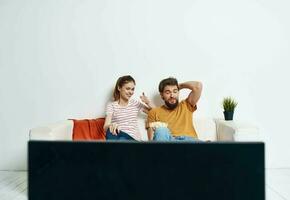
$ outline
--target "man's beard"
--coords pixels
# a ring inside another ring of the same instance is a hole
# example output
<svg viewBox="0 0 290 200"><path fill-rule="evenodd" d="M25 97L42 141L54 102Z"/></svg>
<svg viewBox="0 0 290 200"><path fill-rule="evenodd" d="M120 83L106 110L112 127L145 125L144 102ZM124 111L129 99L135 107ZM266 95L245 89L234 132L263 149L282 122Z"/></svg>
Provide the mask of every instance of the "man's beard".
<svg viewBox="0 0 290 200"><path fill-rule="evenodd" d="M167 101L165 101L165 103L168 109L171 110L175 109L177 106L179 102L176 98L176 102L174 104L170 103Z"/></svg>

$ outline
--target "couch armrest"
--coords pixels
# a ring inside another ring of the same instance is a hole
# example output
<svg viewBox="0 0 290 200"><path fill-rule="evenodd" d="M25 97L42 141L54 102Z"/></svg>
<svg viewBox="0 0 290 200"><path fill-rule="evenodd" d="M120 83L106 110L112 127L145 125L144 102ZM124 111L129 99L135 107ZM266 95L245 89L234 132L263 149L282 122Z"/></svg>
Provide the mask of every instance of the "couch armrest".
<svg viewBox="0 0 290 200"><path fill-rule="evenodd" d="M72 140L73 126L73 120L65 120L63 121L57 122L55 123L40 127L34 128L29 131L29 139L32 140Z"/></svg>
<svg viewBox="0 0 290 200"><path fill-rule="evenodd" d="M195 128L199 139L203 141L207 141L207 140L211 141L215 141L217 140L216 129L216 125L215 121L211 118L194 118L193 120L193 124Z"/></svg>
<svg viewBox="0 0 290 200"><path fill-rule="evenodd" d="M227 121L219 119L216 119L217 131L217 140L222 141L260 141L259 132L258 128L255 125L247 123L232 121Z"/></svg>

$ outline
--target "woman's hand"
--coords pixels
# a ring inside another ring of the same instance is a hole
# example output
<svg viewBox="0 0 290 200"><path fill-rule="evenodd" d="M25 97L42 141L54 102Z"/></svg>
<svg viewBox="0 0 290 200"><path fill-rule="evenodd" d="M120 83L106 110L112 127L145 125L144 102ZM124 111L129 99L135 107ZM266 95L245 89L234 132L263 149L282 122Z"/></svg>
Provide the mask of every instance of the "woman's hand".
<svg viewBox="0 0 290 200"><path fill-rule="evenodd" d="M145 103L147 105L151 104L150 103L150 100L148 98L145 94L144 91L140 97L141 101Z"/></svg>
<svg viewBox="0 0 290 200"><path fill-rule="evenodd" d="M150 101L148 97L146 96L144 92L143 92L141 96L140 97L141 101L145 103L148 107L147 113L148 111L149 110L155 107ZM146 111L145 112L146 114Z"/></svg>
<svg viewBox="0 0 290 200"><path fill-rule="evenodd" d="M118 126L116 123L112 123L109 125L109 129L110 131L113 135L117 135L119 133Z"/></svg>

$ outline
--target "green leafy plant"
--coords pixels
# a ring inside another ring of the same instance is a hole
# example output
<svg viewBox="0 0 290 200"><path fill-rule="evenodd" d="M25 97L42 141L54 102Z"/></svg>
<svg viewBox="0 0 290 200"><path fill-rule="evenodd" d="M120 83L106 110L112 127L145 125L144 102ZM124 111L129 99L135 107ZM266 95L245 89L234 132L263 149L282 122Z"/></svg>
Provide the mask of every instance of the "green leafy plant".
<svg viewBox="0 0 290 200"><path fill-rule="evenodd" d="M231 97L225 97L223 100L223 105L224 111L233 112L235 109L238 103Z"/></svg>

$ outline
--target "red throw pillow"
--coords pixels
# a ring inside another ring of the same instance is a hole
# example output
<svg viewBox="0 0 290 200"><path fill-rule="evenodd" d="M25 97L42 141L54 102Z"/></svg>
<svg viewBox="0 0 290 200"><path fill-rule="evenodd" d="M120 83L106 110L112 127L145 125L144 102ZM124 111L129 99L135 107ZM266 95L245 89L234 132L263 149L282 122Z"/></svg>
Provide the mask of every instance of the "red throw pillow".
<svg viewBox="0 0 290 200"><path fill-rule="evenodd" d="M105 118L99 118L97 119L89 119L77 120L73 119L74 124L73 129L73 140L105 140L105 130L104 132L103 127L105 120Z"/></svg>

